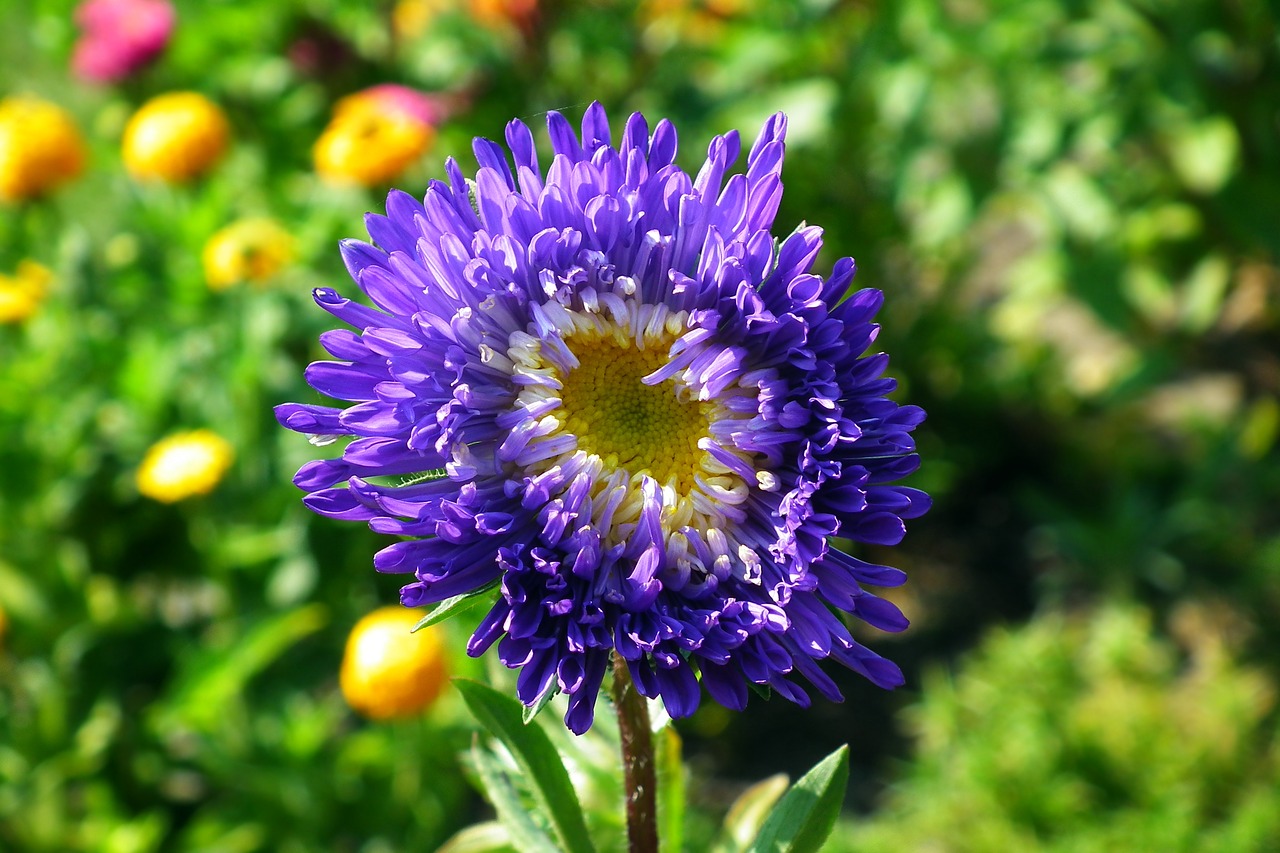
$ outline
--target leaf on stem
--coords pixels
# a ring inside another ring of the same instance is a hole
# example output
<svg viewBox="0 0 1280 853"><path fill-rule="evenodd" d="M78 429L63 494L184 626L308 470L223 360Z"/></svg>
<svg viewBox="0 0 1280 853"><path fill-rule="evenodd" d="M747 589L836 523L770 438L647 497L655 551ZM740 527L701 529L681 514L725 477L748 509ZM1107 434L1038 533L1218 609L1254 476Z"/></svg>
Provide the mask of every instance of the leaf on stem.
<svg viewBox="0 0 1280 853"><path fill-rule="evenodd" d="M470 757L489 802L494 808L500 823L505 829L507 844L521 853L557 853L557 846L547 833L532 818L501 762L485 748L477 744L471 750Z"/></svg>
<svg viewBox="0 0 1280 853"><path fill-rule="evenodd" d="M821 761L792 786L773 809L750 848L748 853L817 853L832 829L839 815L848 779L848 745L841 747Z"/></svg>
<svg viewBox="0 0 1280 853"><path fill-rule="evenodd" d="M465 679L455 679L454 683L471 711L481 724L511 752L537 804L548 818L561 849L573 853L595 853L588 835L584 817L572 783L561 759L547 734L537 725L524 725L523 710L519 702L481 683Z"/></svg>

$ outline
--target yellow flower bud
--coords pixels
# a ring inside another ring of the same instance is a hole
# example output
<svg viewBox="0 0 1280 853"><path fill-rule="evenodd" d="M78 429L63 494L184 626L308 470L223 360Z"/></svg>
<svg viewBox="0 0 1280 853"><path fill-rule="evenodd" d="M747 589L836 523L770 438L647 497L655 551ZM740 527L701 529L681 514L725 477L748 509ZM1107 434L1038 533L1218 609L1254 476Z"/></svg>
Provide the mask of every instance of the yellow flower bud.
<svg viewBox="0 0 1280 853"><path fill-rule="evenodd" d="M227 441L209 430L200 429L172 435L158 442L149 449L137 472L136 481L139 492L145 496L164 503L171 503L212 491L221 480L233 459L233 449Z"/></svg>
<svg viewBox="0 0 1280 853"><path fill-rule="evenodd" d="M85 150L83 139L68 113L53 103L30 97L10 97L0 101L0 201L15 202L38 196L79 175L84 166Z"/></svg>
<svg viewBox="0 0 1280 853"><path fill-rule="evenodd" d="M208 171L221 158L229 143L230 131L228 122L221 108L204 96L194 92L173 92L152 98L136 111L126 126L122 143L125 166L134 177L176 183L188 181Z"/></svg>
<svg viewBox="0 0 1280 853"><path fill-rule="evenodd" d="M292 236L274 221L263 217L237 221L219 230L206 243L201 256L207 283L211 289L222 290L242 282L263 282L271 278L294 258L294 241Z"/></svg>
<svg viewBox="0 0 1280 853"><path fill-rule="evenodd" d="M45 296L52 278L52 273L47 267L30 260L24 260L19 263L14 276L0 275L0 323L16 323L24 320L32 315Z"/></svg>
<svg viewBox="0 0 1280 853"><path fill-rule="evenodd" d="M407 717L422 712L436 701L447 681L446 652L440 630L435 625L412 633L411 629L422 617L422 612L400 607L383 607L367 615L358 622L349 636L340 672L340 687L347 702L356 711L369 719L380 720Z"/></svg>

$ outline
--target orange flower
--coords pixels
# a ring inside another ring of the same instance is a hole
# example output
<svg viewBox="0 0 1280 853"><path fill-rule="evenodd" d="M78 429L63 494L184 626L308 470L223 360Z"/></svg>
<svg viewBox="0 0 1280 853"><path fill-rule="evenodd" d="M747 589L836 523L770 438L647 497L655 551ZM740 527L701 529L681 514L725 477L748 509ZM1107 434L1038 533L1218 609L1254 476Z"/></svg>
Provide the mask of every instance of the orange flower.
<svg viewBox="0 0 1280 853"><path fill-rule="evenodd" d="M340 688L349 705L365 717L376 720L408 717L424 711L436 701L447 681L445 649L440 631L434 626L411 633L411 629L421 619L422 612L400 607L383 607L365 616L354 627L348 639L340 672Z"/></svg>
<svg viewBox="0 0 1280 853"><path fill-rule="evenodd" d="M313 154L317 172L328 181L376 186L391 182L417 161L430 148L435 136L435 125L443 117L443 108L438 100L424 93L398 85L388 84L373 87L343 98L335 106L331 121L315 144Z"/></svg>
<svg viewBox="0 0 1280 853"><path fill-rule="evenodd" d="M36 197L79 175L83 168L85 157L84 141L69 114L57 105L32 97L11 97L0 101L0 201L15 202Z"/></svg>
<svg viewBox="0 0 1280 853"><path fill-rule="evenodd" d="M185 182L207 172L221 158L229 143L230 131L228 122L221 108L204 96L194 92L174 92L158 96L145 103L132 117L126 126L122 143L124 161L127 169L137 179L155 179L172 183Z"/></svg>

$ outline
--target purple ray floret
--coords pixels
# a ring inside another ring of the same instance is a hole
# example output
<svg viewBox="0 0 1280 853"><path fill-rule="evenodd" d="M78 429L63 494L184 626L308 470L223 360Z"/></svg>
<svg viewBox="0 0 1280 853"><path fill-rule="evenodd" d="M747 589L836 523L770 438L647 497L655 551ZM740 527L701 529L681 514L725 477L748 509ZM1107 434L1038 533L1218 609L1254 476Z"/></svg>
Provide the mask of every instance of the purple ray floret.
<svg viewBox="0 0 1280 853"><path fill-rule="evenodd" d="M351 327L320 336L331 358L306 369L308 384L344 406L286 403L275 410L280 423L321 443L348 437L339 457L308 462L294 478L311 510L402 538L373 557L376 570L413 575L400 595L413 608L499 584L467 648L475 656L495 645L502 663L519 670L517 696L529 705L550 689L568 694L567 727L586 732L611 654L623 657L641 694L661 697L673 717L691 714L705 692L728 708L743 709L753 682L803 705L810 701L798 678L834 701L843 697L817 661L832 659L885 688L903 683L899 668L854 640L840 613L892 632L908 624L898 608L864 587L901 585L904 573L835 550L830 537L893 546L930 503L924 492L895 484L919 465L911 435L924 412L891 401L886 355L871 353L881 292L850 289L856 265L843 257L825 278L812 270L823 241L820 228L803 225L780 241L770 232L781 197L786 116L770 117L747 156L746 173L729 173L741 150L737 132L715 138L694 177L675 166L676 132L665 119L651 130L640 113L630 116L615 148L603 107L592 104L578 134L559 112L547 116L552 157L544 170L530 129L517 120L506 127L506 146L477 139L474 179L448 159L447 182L432 180L422 201L392 191L384 215L366 216L372 244L344 240L341 256L370 306L318 288L315 302Z"/></svg>

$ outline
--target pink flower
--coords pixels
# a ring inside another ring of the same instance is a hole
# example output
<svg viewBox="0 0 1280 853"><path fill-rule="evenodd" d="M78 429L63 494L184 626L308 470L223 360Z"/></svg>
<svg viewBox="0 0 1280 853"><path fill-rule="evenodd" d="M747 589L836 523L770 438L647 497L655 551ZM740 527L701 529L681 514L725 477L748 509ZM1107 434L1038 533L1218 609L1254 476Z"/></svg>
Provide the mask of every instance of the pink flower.
<svg viewBox="0 0 1280 853"><path fill-rule="evenodd" d="M176 18L173 6L169 0L86 0L76 9L75 20L84 33L75 46L71 62L73 70L80 77L95 82L113 82L123 79L146 65L164 50L172 33Z"/></svg>
<svg viewBox="0 0 1280 853"><path fill-rule="evenodd" d="M399 84L388 83L371 86L351 97L351 101L359 101L361 106L374 106L382 110L408 118L430 126L438 125L446 116L447 106L441 98Z"/></svg>

